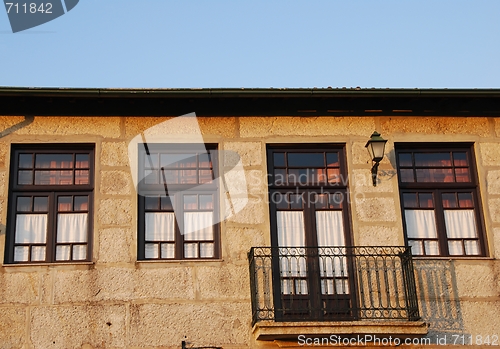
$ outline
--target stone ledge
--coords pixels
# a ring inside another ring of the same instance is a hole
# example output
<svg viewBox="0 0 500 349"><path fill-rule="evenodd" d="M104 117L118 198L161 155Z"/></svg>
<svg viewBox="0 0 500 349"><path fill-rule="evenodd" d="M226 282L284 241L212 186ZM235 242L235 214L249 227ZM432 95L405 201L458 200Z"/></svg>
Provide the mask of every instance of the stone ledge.
<svg viewBox="0 0 500 349"><path fill-rule="evenodd" d="M327 337L332 335L353 336L375 335L380 338L392 336L392 338L412 338L425 336L428 332L427 324L422 321L388 321L384 320L380 321L342 321L320 322L285 322L263 321L257 322L253 327L252 331L256 340L261 340L265 341L295 339L300 335L318 337Z"/></svg>

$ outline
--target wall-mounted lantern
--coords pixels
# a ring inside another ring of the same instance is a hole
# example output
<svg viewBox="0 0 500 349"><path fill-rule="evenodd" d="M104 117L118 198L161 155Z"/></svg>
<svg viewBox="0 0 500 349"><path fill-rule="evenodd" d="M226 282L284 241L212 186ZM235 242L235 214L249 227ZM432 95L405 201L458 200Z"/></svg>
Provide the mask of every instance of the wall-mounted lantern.
<svg viewBox="0 0 500 349"><path fill-rule="evenodd" d="M373 186L376 186L377 176L378 167L380 162L384 157L385 147L387 140L383 139L379 133L375 131L371 136L371 137L368 141L365 146L368 150L369 153L372 160L372 167L371 171L373 183Z"/></svg>

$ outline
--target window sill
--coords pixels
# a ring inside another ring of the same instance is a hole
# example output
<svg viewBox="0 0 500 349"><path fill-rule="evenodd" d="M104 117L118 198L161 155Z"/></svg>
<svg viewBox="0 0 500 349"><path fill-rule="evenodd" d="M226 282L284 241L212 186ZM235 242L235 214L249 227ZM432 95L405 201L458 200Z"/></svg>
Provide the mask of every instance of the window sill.
<svg viewBox="0 0 500 349"><path fill-rule="evenodd" d="M8 264L2 264L2 267L6 269L16 269L20 268L25 269L34 268L38 269L45 268L51 268L58 267L62 268L89 269L95 265L95 262L87 261L81 262L77 262L68 262L46 263L30 263Z"/></svg>
<svg viewBox="0 0 500 349"><path fill-rule="evenodd" d="M200 259L192 260L194 259L188 260L167 260L139 260L135 261L136 265L143 267L155 267L163 265L172 265L195 266L201 263L208 264L208 265L213 264L218 265L224 261L224 259Z"/></svg>
<svg viewBox="0 0 500 349"><path fill-rule="evenodd" d="M412 256L413 260L447 260L451 261L452 260L495 260L495 258L493 257L473 256Z"/></svg>
<svg viewBox="0 0 500 349"><path fill-rule="evenodd" d="M368 335L377 336L377 338L387 338L390 336L393 338L419 338L427 335L428 331L427 324L422 321L371 320L373 321L362 320L364 321L343 321L321 322L287 322L259 321L253 327L252 331L256 339L265 341L282 340L297 340L299 335L307 337L328 337L332 335L343 336L361 336Z"/></svg>

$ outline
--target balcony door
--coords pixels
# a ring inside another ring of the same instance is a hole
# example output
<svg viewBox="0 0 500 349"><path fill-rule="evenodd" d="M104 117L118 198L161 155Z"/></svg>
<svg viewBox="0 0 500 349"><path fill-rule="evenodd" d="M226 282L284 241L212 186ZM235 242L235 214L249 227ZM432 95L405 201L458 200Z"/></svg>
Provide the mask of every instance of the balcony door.
<svg viewBox="0 0 500 349"><path fill-rule="evenodd" d="M350 241L347 189L347 181L345 173L344 148L337 146L314 146L299 150L289 147L274 147L268 149L268 156L270 176L270 203L273 251L273 291L277 320L285 321L343 319L354 319L354 282L348 248Z"/></svg>

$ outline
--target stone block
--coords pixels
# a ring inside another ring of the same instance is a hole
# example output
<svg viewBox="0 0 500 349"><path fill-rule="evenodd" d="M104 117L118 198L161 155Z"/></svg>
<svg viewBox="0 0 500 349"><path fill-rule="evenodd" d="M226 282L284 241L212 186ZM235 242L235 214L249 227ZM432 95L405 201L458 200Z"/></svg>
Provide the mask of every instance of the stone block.
<svg viewBox="0 0 500 349"><path fill-rule="evenodd" d="M481 336L482 338L477 337L477 340L484 340L488 334L491 340L492 335L500 336L499 332L500 326L500 317L497 315L500 314L500 304L497 300L485 301L462 300L461 303L462 314L464 321L464 333L467 334L473 335L473 344L480 345L481 343L475 341L477 336ZM485 343L483 342L481 347L485 347Z"/></svg>
<svg viewBox="0 0 500 349"><path fill-rule="evenodd" d="M369 154L366 148L365 149L366 142L369 138L370 135L368 135L366 141L362 142L353 142L351 146L351 151L352 163L356 165L366 165L369 170L371 167L371 159Z"/></svg>
<svg viewBox="0 0 500 349"><path fill-rule="evenodd" d="M478 117L412 117L406 116L404 117L395 117L385 118L381 120L381 134L414 134L437 135L450 135L461 134L478 136L483 137L488 137L490 133L488 118Z"/></svg>
<svg viewBox="0 0 500 349"><path fill-rule="evenodd" d="M96 348L126 348L126 332L125 327L126 309L124 305L82 305L80 306L55 306L35 307L31 311L30 339L34 349L41 349L52 348L57 349L80 348L86 345Z"/></svg>
<svg viewBox="0 0 500 349"><path fill-rule="evenodd" d="M2 273L0 279L0 299L2 304L34 304L38 302L40 298L39 292L40 286L40 281L39 274L35 272L31 273L25 272L9 272L7 273Z"/></svg>
<svg viewBox="0 0 500 349"><path fill-rule="evenodd" d="M135 233L131 229L121 228L110 228L99 231L99 246L98 263L127 263L135 260L134 256L136 255Z"/></svg>
<svg viewBox="0 0 500 349"><path fill-rule="evenodd" d="M23 135L47 135L51 136L68 135L92 135L113 138L120 137L120 117L43 117L35 117L33 122L15 131L14 134ZM24 117L10 119L6 122L11 126L17 123L24 121ZM0 129L4 129L3 125L0 125Z"/></svg>
<svg viewBox="0 0 500 349"><path fill-rule="evenodd" d="M101 171L101 183L100 190L101 194L124 195L130 195L132 192L132 178L130 172L122 171Z"/></svg>
<svg viewBox="0 0 500 349"><path fill-rule="evenodd" d="M196 271L197 273L197 282L201 299L213 299L217 300L222 299L245 299L250 300L250 290L248 266L247 264L237 266L228 264L224 265L208 267L198 267Z"/></svg>
<svg viewBox="0 0 500 349"><path fill-rule="evenodd" d="M132 305L130 311L130 346L135 346L140 348L161 347L178 347L183 339L197 346L224 346L233 345L237 347L246 347L251 329L251 309L250 302L241 303L225 302L213 302L209 303L155 304L142 304Z"/></svg>
<svg viewBox="0 0 500 349"><path fill-rule="evenodd" d="M355 237L355 244L361 246L404 246L404 237L402 228L398 228L390 227L379 225L372 225L370 226L359 226L358 231L359 235Z"/></svg>
<svg viewBox="0 0 500 349"><path fill-rule="evenodd" d="M500 166L500 143L480 143L480 150L482 165L485 166Z"/></svg>
<svg viewBox="0 0 500 349"><path fill-rule="evenodd" d="M8 166L8 154L10 150L10 144L5 142L0 142L0 169L7 168Z"/></svg>
<svg viewBox="0 0 500 349"><path fill-rule="evenodd" d="M377 185L373 187L373 182L370 167L369 165L366 169L360 169L352 170L349 179L349 183L356 193L393 192L395 183L395 181L397 186L396 170L384 170L379 168L377 179Z"/></svg>
<svg viewBox="0 0 500 349"><path fill-rule="evenodd" d="M290 136L294 135L301 136L326 136L339 135L343 136L358 135L369 137L375 128L375 123L373 118L365 117L326 117L250 117L240 118L240 137L247 137L284 136Z"/></svg>
<svg viewBox="0 0 500 349"><path fill-rule="evenodd" d="M101 156L100 161L101 165L110 166L129 166L128 152L128 148L126 142L102 142L101 147Z"/></svg>
<svg viewBox="0 0 500 349"><path fill-rule="evenodd" d="M247 254L250 250L251 247L256 247L269 246L270 237L265 237L263 231L258 229L246 228L227 227L225 234L225 239L223 242L223 249L225 249L225 253L234 261L247 262Z"/></svg>
<svg viewBox="0 0 500 349"><path fill-rule="evenodd" d="M500 194L500 170L494 170L496 171L490 170L492 171L487 171L487 183L486 181L487 188L487 192L490 194Z"/></svg>
<svg viewBox="0 0 500 349"><path fill-rule="evenodd" d="M99 202L98 213L98 220L100 224L105 225L129 225L132 223L133 213L134 212L133 207L132 200L126 199L104 199Z"/></svg>
<svg viewBox="0 0 500 349"><path fill-rule="evenodd" d="M192 267L169 267L171 266L154 269L138 269L134 276L134 297L137 299L147 299L148 301L157 300L186 300L195 298L196 285L194 283ZM206 286L196 281L202 287Z"/></svg>
<svg viewBox="0 0 500 349"><path fill-rule="evenodd" d="M371 222L383 221L388 222L392 222L396 221L397 217L396 212L396 206L395 202L393 198L367 198L363 196L356 195L354 199L356 207L357 216L360 221Z"/></svg>
<svg viewBox="0 0 500 349"><path fill-rule="evenodd" d="M224 166L234 167L241 160L242 166L254 166L262 164L262 144L259 142L224 142Z"/></svg>
<svg viewBox="0 0 500 349"><path fill-rule="evenodd" d="M133 299L133 270L125 268L113 268L109 267L107 268L79 271L75 271L61 270L56 272L54 276L54 304L70 304L76 302L115 301L123 301Z"/></svg>
<svg viewBox="0 0 500 349"><path fill-rule="evenodd" d="M246 205L242 210L231 216L231 207L226 204L225 217L229 217L228 221L237 223L254 224L260 224L264 222L264 217L266 210L267 205L266 201L262 198L257 198L249 197Z"/></svg>
<svg viewBox="0 0 500 349"><path fill-rule="evenodd" d="M491 216L491 220L494 222L499 223L500 221L500 199L489 199L488 201L489 211Z"/></svg>
<svg viewBox="0 0 500 349"><path fill-rule="evenodd" d="M493 234L489 235L488 238L489 238L488 243L490 245L491 249L491 251L495 254L491 257L497 258L495 259L500 259L500 228L494 228L493 230Z"/></svg>
<svg viewBox="0 0 500 349"><path fill-rule="evenodd" d="M495 269L492 262L486 261L480 264L479 264L465 260L458 260L455 264L456 277L459 294L460 297L480 298L489 297L496 297L500 296L500 288L497 280L499 276L495 274Z"/></svg>
<svg viewBox="0 0 500 349"><path fill-rule="evenodd" d="M23 345L26 341L26 309L23 307L9 308L11 307L0 307L0 348L5 349L23 348Z"/></svg>
<svg viewBox="0 0 500 349"><path fill-rule="evenodd" d="M125 117L125 133L127 137L133 137L147 130L149 135L177 135L197 133L197 130L189 125L179 125L175 128L170 127L168 123L162 124L165 121L173 119L172 117ZM214 118L208 117L200 117L196 119L197 121L202 135L211 135L227 137L236 137L236 118L232 117L218 117ZM155 128L149 129L155 126Z"/></svg>

